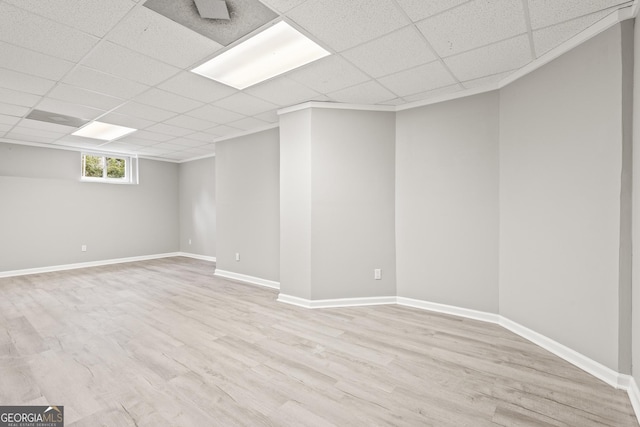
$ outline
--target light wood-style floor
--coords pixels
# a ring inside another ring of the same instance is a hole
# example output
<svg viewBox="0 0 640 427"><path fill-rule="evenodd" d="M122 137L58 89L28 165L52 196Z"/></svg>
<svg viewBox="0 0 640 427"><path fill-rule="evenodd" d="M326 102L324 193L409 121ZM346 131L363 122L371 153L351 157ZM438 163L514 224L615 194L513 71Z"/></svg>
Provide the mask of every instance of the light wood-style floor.
<svg viewBox="0 0 640 427"><path fill-rule="evenodd" d="M626 393L616 390L557 357L498 326L399 306L385 306L308 310L275 302L277 291L214 278L212 263L179 257L144 262L0 279L0 405L64 405L67 427L88 426L372 426L638 426Z"/></svg>

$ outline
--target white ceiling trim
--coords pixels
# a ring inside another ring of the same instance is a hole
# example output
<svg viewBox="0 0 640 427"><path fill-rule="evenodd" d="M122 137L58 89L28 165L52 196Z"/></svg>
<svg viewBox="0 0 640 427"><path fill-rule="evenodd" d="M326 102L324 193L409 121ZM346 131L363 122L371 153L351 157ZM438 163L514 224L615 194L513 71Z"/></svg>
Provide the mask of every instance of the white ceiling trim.
<svg viewBox="0 0 640 427"><path fill-rule="evenodd" d="M372 111L393 112L397 110L395 106L378 105L356 104L339 103L325 102L311 101L277 110L277 114L280 115L287 114L293 112L312 108L327 109L355 110L366 111Z"/></svg>

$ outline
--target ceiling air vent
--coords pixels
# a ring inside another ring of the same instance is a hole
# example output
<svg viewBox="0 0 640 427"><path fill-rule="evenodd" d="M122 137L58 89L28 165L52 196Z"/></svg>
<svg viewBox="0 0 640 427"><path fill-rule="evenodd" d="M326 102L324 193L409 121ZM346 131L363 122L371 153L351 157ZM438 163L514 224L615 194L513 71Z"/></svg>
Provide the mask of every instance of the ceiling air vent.
<svg viewBox="0 0 640 427"><path fill-rule="evenodd" d="M220 19L229 20L230 18L229 13L226 2L222 0L194 0L197 8L198 12L202 18L211 19Z"/></svg>
<svg viewBox="0 0 640 427"><path fill-rule="evenodd" d="M57 113L34 109L24 118L28 119L51 123L77 128L82 126L89 122L86 120L78 118Z"/></svg>

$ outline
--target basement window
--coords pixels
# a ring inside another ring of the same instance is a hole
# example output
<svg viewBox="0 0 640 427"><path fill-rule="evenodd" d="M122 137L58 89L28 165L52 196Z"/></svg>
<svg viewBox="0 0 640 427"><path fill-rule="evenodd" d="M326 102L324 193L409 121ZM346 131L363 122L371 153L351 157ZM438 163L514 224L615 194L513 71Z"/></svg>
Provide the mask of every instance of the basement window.
<svg viewBox="0 0 640 427"><path fill-rule="evenodd" d="M118 154L82 153L81 172L81 180L89 182L117 183L126 184L133 184L137 183L137 157L125 156Z"/></svg>

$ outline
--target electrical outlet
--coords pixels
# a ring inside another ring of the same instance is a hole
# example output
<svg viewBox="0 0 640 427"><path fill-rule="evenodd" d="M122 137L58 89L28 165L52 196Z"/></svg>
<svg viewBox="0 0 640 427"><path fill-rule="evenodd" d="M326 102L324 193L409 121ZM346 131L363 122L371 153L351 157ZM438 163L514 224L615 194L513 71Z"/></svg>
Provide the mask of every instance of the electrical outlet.
<svg viewBox="0 0 640 427"><path fill-rule="evenodd" d="M236 261L240 261L240 254L238 253L235 254L235 259Z"/></svg>
<svg viewBox="0 0 640 427"><path fill-rule="evenodd" d="M381 280L381 269L374 269L374 279L377 280Z"/></svg>
<svg viewBox="0 0 640 427"><path fill-rule="evenodd" d="M192 243L192 239L188 239L188 244L191 245Z"/></svg>
<svg viewBox="0 0 640 427"><path fill-rule="evenodd" d="M88 251L87 250L87 245L82 245L81 247L81 251L84 252Z"/></svg>

